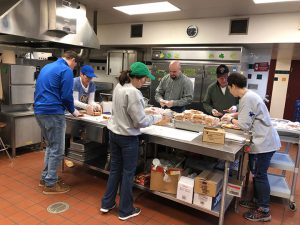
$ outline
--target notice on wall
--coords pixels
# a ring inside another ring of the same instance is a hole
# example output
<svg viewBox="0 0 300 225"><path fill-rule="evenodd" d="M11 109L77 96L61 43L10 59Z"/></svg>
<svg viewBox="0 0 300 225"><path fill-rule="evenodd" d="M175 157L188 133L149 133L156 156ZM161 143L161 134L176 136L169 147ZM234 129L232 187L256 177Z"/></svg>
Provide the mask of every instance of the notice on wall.
<svg viewBox="0 0 300 225"><path fill-rule="evenodd" d="M254 63L254 71L260 71L258 72L263 71L268 71L269 69L269 63L267 62L261 62L257 63Z"/></svg>

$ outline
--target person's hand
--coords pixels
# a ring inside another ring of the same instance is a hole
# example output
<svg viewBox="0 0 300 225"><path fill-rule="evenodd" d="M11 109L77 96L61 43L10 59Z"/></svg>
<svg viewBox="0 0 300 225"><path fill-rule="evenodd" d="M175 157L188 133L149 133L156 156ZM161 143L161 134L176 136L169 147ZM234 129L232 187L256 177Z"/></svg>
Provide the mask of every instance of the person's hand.
<svg viewBox="0 0 300 225"><path fill-rule="evenodd" d="M223 116L223 113L222 113L215 109L212 109L212 112L211 112L213 116L218 117Z"/></svg>
<svg viewBox="0 0 300 225"><path fill-rule="evenodd" d="M71 114L75 117L79 117L83 116L76 108L75 111Z"/></svg>
<svg viewBox="0 0 300 225"><path fill-rule="evenodd" d="M165 104L168 108L171 108L172 107L174 102L172 101L174 100L169 100L171 101L166 101Z"/></svg>
<svg viewBox="0 0 300 225"><path fill-rule="evenodd" d="M231 114L225 114L221 119L221 121L228 123L231 123L231 121L233 118Z"/></svg>
<svg viewBox="0 0 300 225"><path fill-rule="evenodd" d="M224 112L231 113L235 113L237 110L237 106L233 105L235 106L230 107L229 109L223 110Z"/></svg>
<svg viewBox="0 0 300 225"><path fill-rule="evenodd" d="M155 124L161 121L162 119L162 115L158 114L154 115L152 115L153 117L153 124Z"/></svg>
<svg viewBox="0 0 300 225"><path fill-rule="evenodd" d="M155 109L152 107L148 107L144 109L145 114L150 115L152 115L156 113Z"/></svg>
<svg viewBox="0 0 300 225"><path fill-rule="evenodd" d="M93 105L89 104L88 104L86 108L86 111L88 115L94 115L94 109Z"/></svg>
<svg viewBox="0 0 300 225"><path fill-rule="evenodd" d="M102 109L101 105L100 105L96 103L93 104L93 109L94 111L102 113Z"/></svg>
<svg viewBox="0 0 300 225"><path fill-rule="evenodd" d="M161 107L164 107L166 105L166 101L163 99L162 98L159 102Z"/></svg>

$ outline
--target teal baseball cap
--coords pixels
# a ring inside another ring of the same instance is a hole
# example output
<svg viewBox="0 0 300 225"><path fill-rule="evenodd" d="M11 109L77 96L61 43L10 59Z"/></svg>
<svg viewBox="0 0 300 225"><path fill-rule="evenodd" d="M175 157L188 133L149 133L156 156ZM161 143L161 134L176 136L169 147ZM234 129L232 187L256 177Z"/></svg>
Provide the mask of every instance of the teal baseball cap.
<svg viewBox="0 0 300 225"><path fill-rule="evenodd" d="M152 80L155 80L155 76L152 75L148 68L144 63L140 62L137 62L133 63L130 67L130 74L136 76L146 76Z"/></svg>

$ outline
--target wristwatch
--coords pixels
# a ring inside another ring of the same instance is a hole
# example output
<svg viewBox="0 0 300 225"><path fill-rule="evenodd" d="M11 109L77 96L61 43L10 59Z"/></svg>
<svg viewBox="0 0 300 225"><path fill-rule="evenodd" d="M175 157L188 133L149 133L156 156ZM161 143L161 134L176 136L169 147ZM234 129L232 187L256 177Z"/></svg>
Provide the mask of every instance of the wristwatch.
<svg viewBox="0 0 300 225"><path fill-rule="evenodd" d="M233 124L233 119L235 118L231 118L230 123Z"/></svg>

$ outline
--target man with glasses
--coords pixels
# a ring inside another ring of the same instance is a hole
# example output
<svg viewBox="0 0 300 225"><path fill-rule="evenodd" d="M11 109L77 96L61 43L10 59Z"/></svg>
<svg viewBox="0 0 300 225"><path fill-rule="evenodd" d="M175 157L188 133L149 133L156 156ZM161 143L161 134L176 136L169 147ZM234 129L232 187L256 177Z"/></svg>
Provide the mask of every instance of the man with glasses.
<svg viewBox="0 0 300 225"><path fill-rule="evenodd" d="M94 101L95 97L95 90L96 90L94 82L91 80L96 76L92 67L88 65L85 65L81 67L81 68L79 77L74 78L73 94L75 107L78 109L78 108L85 109L89 115L95 115L95 112L102 112L102 110L101 106Z"/></svg>
<svg viewBox="0 0 300 225"><path fill-rule="evenodd" d="M212 115L216 117L220 117L224 115L222 114L229 113L233 113L237 111L238 99L231 94L227 86L228 86L227 80L229 72L229 70L227 66L223 64L222 64L217 67L216 73L217 75L217 81L211 84L208 88L205 97L203 101L203 106L206 112L207 113Z"/></svg>
<svg viewBox="0 0 300 225"><path fill-rule="evenodd" d="M61 178L58 177L57 172L58 167L60 166L63 158L65 147L65 132L66 128L65 111L66 109L75 117L80 116L80 113L74 108L73 91L73 69L77 64L78 56L76 52L72 51L66 51L61 58L43 67L36 81L36 87L34 95L34 111L36 119L40 127L46 143L46 147L44 161L44 166L39 184L39 186L44 187L43 192L45 194L61 194L69 191L70 187L63 182Z"/></svg>
<svg viewBox="0 0 300 225"><path fill-rule="evenodd" d="M181 72L181 65L179 61L172 61L169 65L169 74L163 77L160 82L156 90L155 98L158 103L160 103L161 107L168 108L176 112L182 113L185 109L185 106L191 104L193 97L193 84L191 80Z"/></svg>

